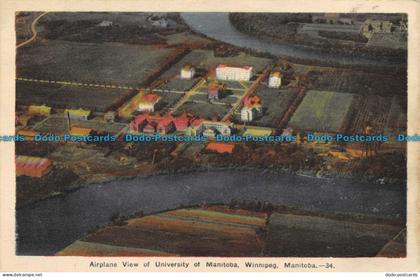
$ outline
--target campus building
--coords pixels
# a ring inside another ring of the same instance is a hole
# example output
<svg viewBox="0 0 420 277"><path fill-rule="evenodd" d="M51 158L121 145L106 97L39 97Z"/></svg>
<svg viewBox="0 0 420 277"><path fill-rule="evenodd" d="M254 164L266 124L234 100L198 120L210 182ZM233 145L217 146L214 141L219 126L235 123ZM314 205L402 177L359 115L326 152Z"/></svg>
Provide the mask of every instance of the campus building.
<svg viewBox="0 0 420 277"><path fill-rule="evenodd" d="M158 104L162 97L156 94L150 93L151 94L147 94L142 97L141 98L138 104L138 108L137 110L141 112L154 112L156 109Z"/></svg>
<svg viewBox="0 0 420 277"><path fill-rule="evenodd" d="M16 169L16 175L18 176L25 175L23 176L35 177L39 178L43 176L49 171L52 164L52 161L48 159L44 158L28 156L18 155L15 157Z"/></svg>
<svg viewBox="0 0 420 277"><path fill-rule="evenodd" d="M248 65L244 66L230 66L223 64L221 64L216 67L216 78L219 80L223 80L244 81L248 81L252 78L253 74L253 67Z"/></svg>
<svg viewBox="0 0 420 277"><path fill-rule="evenodd" d="M243 106L241 110L241 120L244 122L249 122L254 120L258 117L262 115L262 106L260 98L257 96L248 96L243 99Z"/></svg>
<svg viewBox="0 0 420 277"><path fill-rule="evenodd" d="M282 73L279 71L274 71L270 73L268 84L268 87L273 88L279 88L281 86L282 80Z"/></svg>
<svg viewBox="0 0 420 277"><path fill-rule="evenodd" d="M216 81L212 82L208 85L208 99L219 99L219 95L220 89L219 83Z"/></svg>
<svg viewBox="0 0 420 277"><path fill-rule="evenodd" d="M45 105L30 105L28 109L28 112L31 114L33 114L45 116L49 116L51 112L51 107L49 107Z"/></svg>
<svg viewBox="0 0 420 277"><path fill-rule="evenodd" d="M190 64L185 64L182 68L180 74L180 78L183 79L193 79L195 74L195 68Z"/></svg>
<svg viewBox="0 0 420 277"><path fill-rule="evenodd" d="M66 109L64 113L66 118L67 116L71 119L76 120L87 120L91 113L89 110L77 109Z"/></svg>

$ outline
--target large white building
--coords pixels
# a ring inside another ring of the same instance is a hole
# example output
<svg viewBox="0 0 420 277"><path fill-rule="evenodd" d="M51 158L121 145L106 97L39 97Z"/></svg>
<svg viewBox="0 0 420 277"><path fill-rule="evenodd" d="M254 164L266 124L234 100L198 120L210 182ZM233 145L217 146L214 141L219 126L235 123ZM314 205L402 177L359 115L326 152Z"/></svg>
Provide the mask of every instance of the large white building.
<svg viewBox="0 0 420 277"><path fill-rule="evenodd" d="M225 80L244 81L248 81L252 78L253 74L253 67L251 66L242 66L242 67L223 65L225 64L221 64L216 67L216 78L219 80Z"/></svg>

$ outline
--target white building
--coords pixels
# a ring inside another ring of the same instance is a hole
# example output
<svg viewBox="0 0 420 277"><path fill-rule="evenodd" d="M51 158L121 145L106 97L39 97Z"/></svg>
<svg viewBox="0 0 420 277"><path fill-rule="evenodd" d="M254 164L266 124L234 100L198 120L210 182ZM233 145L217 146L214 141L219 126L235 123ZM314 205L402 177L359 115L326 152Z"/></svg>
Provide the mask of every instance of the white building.
<svg viewBox="0 0 420 277"><path fill-rule="evenodd" d="M219 80L225 80L244 81L248 81L252 78L253 74L253 67L251 66L244 66L240 67L230 66L222 64L221 64L216 67L216 78Z"/></svg>
<svg viewBox="0 0 420 277"><path fill-rule="evenodd" d="M257 112L255 108L253 108L243 107L241 110L241 120L244 122L250 122L254 120L257 116Z"/></svg>
<svg viewBox="0 0 420 277"><path fill-rule="evenodd" d="M158 95L154 94L147 94L146 96L145 94L139 102L137 110L141 112L149 112L153 113L156 109L156 107L161 98L163 98Z"/></svg>
<svg viewBox="0 0 420 277"><path fill-rule="evenodd" d="M220 134L224 136L229 136L232 134L233 124L231 123L216 121L202 121L200 125L195 127L195 131L193 133L197 134L195 135L201 134L204 136L209 137L213 137L218 134Z"/></svg>
<svg viewBox="0 0 420 277"><path fill-rule="evenodd" d="M105 20L96 25L99 27L109 27L113 26L113 23L114 22Z"/></svg>
<svg viewBox="0 0 420 277"><path fill-rule="evenodd" d="M260 99L258 96L250 96L252 97L247 97L243 100L244 104L244 105L241 110L241 120L244 122L250 122L254 120L258 117L262 115L263 111L262 112L262 107Z"/></svg>
<svg viewBox="0 0 420 277"><path fill-rule="evenodd" d="M181 79L193 79L195 74L195 68L189 64L185 64L182 68L180 74Z"/></svg>
<svg viewBox="0 0 420 277"><path fill-rule="evenodd" d="M272 73L271 71L269 78L268 87L273 88L279 88L281 86L282 80L282 75L280 71L273 71Z"/></svg>

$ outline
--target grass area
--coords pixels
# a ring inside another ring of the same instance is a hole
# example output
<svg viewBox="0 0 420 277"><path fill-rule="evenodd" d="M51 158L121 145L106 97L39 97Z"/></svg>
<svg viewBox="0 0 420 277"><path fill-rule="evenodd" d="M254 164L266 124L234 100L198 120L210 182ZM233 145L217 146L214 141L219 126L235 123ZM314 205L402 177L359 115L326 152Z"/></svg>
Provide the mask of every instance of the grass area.
<svg viewBox="0 0 420 277"><path fill-rule="evenodd" d="M273 127L277 127L277 125L284 114L295 97L298 92L293 90L287 89L275 89L269 88L264 85L260 85L254 94L260 97L263 106L264 112L263 116L255 120L252 124L257 125Z"/></svg>
<svg viewBox="0 0 420 277"><path fill-rule="evenodd" d="M257 238L259 229L265 226L266 213L249 212L239 209L230 209L222 207L219 209L215 208L183 209L152 215L132 219L118 225L105 227L77 241L58 253L58 255L85 255L93 254L100 256L116 256L117 252L123 255L129 253L135 256L142 256L146 255L153 256L170 253L183 256L258 256L262 250Z"/></svg>
<svg viewBox="0 0 420 277"><path fill-rule="evenodd" d="M189 102L185 102L181 107L180 106L174 114L176 116L181 114L185 112L194 114L194 115L207 119L211 119L216 118L221 119L231 108L231 107L227 105L211 104L210 102L206 103Z"/></svg>
<svg viewBox="0 0 420 277"><path fill-rule="evenodd" d="M61 251L56 255L95 256L158 256L171 255L182 256L255 257L261 256L290 257L294 256L305 257L323 257L376 256L381 249L401 231L402 226L384 224L380 223L360 223L346 217L346 220L329 218L318 215L311 215L307 213L299 214L291 210L287 211L270 213L218 205L212 205L201 208L187 208L138 217L107 226L96 231L75 242Z"/></svg>
<svg viewBox="0 0 420 277"><path fill-rule="evenodd" d="M72 244L56 254L58 256L111 256L122 257L127 256L131 257L134 256L138 257L145 256L175 256L172 254L159 251L155 251L147 249L135 248L128 247L116 246L105 244L88 242L84 241L77 241Z"/></svg>
<svg viewBox="0 0 420 277"><path fill-rule="evenodd" d="M125 96L130 92L127 90L115 89L93 88L42 83L20 81L16 81L16 98L17 104L24 105L29 105L36 104L40 105L45 104L48 106L55 108L80 108L102 112L113 105L120 98Z"/></svg>
<svg viewBox="0 0 420 277"><path fill-rule="evenodd" d="M340 93L328 91L316 91L312 90L308 92L290 120L289 125L293 128L301 130L324 132L339 132L345 122L353 102L354 96L348 93Z"/></svg>
<svg viewBox="0 0 420 277"><path fill-rule="evenodd" d="M149 46L130 45L115 43L104 43L100 44L69 42L71 41L50 40L48 41L40 41L27 47L17 49L17 76L52 80L86 82L90 83L127 84L131 86L137 86L143 83L149 75L156 71L171 53L172 49L156 48Z"/></svg>
<svg viewBox="0 0 420 277"><path fill-rule="evenodd" d="M309 256L325 256L344 257L375 256L382 248L386 243L399 233L402 227L388 225L372 224L365 224L306 216L282 214L274 213L270 218L268 229L267 242L267 256L294 256L298 257Z"/></svg>

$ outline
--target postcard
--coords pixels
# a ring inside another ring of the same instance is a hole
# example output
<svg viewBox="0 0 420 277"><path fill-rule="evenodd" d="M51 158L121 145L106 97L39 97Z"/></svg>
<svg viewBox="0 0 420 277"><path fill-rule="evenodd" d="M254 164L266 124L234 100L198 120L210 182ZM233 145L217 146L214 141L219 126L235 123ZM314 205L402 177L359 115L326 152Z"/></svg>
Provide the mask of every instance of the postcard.
<svg viewBox="0 0 420 277"><path fill-rule="evenodd" d="M1 110L0 129L1 167L1 246L0 269L5 272L117 272L189 271L276 272L419 272L419 151L420 145L419 110L419 3L415 1L299 1L227 1L48 1L5 1L1 3Z"/></svg>

